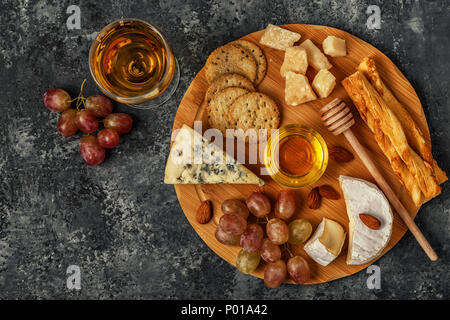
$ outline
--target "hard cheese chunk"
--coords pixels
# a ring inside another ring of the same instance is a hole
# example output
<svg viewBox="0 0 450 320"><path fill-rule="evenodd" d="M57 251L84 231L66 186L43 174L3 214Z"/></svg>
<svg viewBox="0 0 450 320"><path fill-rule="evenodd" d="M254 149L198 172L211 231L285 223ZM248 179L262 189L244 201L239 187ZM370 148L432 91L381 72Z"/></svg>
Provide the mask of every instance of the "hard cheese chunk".
<svg viewBox="0 0 450 320"><path fill-rule="evenodd" d="M289 70L296 73L305 74L308 66L307 55L306 50L298 46L294 46L286 49L285 52L284 61L280 69L280 73L282 77L286 77L286 74Z"/></svg>
<svg viewBox="0 0 450 320"><path fill-rule="evenodd" d="M312 41L308 39L299 45L306 50L308 58L308 62L312 67L318 71L322 69L329 69L333 67L326 57L320 50Z"/></svg>
<svg viewBox="0 0 450 320"><path fill-rule="evenodd" d="M305 245L304 248L307 254L316 262L323 266L326 266L339 256L344 243L346 234L342 226L337 222L324 217L322 221L317 228L314 234Z"/></svg>
<svg viewBox="0 0 450 320"><path fill-rule="evenodd" d="M271 24L269 24L266 28L264 33L260 40L260 43L267 46L275 49L284 50L289 47L292 47L294 43L300 39L301 35L297 33L287 30Z"/></svg>
<svg viewBox="0 0 450 320"><path fill-rule="evenodd" d="M317 98L309 83L308 78L304 75L296 73L290 71L286 73L285 94L285 99L286 103L292 106L296 106L303 103L317 99Z"/></svg>
<svg viewBox="0 0 450 320"><path fill-rule="evenodd" d="M221 149L214 144L205 139L198 133L188 126L184 125L179 131L172 146L166 166L164 181L167 184L220 184L224 183L235 184L250 184L265 185L264 181L227 154Z"/></svg>
<svg viewBox="0 0 450 320"><path fill-rule="evenodd" d="M336 84L336 79L332 73L325 69L321 69L317 74L314 79L312 83L312 86L317 94L318 94L320 98L325 98L329 96L333 90Z"/></svg>
<svg viewBox="0 0 450 320"><path fill-rule="evenodd" d="M325 53L326 54L335 57L345 56L347 55L346 44L345 40L334 36L329 36L323 41L322 46Z"/></svg>

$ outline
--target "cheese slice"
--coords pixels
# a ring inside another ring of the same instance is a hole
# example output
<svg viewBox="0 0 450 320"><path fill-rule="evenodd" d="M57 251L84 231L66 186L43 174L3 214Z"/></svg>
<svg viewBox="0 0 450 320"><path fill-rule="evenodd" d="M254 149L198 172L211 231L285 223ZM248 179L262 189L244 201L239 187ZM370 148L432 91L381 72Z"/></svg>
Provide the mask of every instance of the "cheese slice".
<svg viewBox="0 0 450 320"><path fill-rule="evenodd" d="M391 237L393 222L393 215L388 201L383 193L379 190L377 186L367 181L346 176L340 176L339 179L341 188L343 192L349 219L349 244L348 249L347 264L352 265L361 265L369 262L378 256L387 245ZM381 222L380 228L377 230L370 229L360 219L359 214L368 214L373 216Z"/></svg>
<svg viewBox="0 0 450 320"><path fill-rule="evenodd" d="M226 153L216 145L202 137L203 136L185 124L183 126L178 133L172 146L166 166L164 181L167 184L251 184L264 185L265 182Z"/></svg>
<svg viewBox="0 0 450 320"><path fill-rule="evenodd" d="M324 217L322 221L317 228L314 234L305 245L304 249L309 256L316 262L322 266L326 266L339 256L344 243L346 234L342 226L338 222Z"/></svg>

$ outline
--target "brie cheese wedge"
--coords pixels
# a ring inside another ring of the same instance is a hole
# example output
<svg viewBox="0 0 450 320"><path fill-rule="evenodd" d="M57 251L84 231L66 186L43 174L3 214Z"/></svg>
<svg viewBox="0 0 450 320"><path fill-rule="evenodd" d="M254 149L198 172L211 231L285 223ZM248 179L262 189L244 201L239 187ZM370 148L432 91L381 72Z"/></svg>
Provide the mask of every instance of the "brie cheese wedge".
<svg viewBox="0 0 450 320"><path fill-rule="evenodd" d="M346 176L340 176L339 180L346 204L349 221L349 240L347 260L347 264L352 265L359 265L367 263L374 259L381 253L388 243L391 237L393 222L393 214L389 203L382 191L375 185L367 181ZM358 215L367 214L371 215L379 220L381 224L378 230L371 229L364 224Z"/></svg>
<svg viewBox="0 0 450 320"><path fill-rule="evenodd" d="M316 262L322 266L326 266L339 256L344 243L346 234L342 226L338 222L324 217L322 221L317 228L314 234L305 245L304 249L309 256Z"/></svg>
<svg viewBox="0 0 450 320"><path fill-rule="evenodd" d="M186 125L184 125L179 131L172 146L166 166L164 181L167 184L254 184L262 186L265 182L248 169L231 157L216 145L202 137L203 136Z"/></svg>

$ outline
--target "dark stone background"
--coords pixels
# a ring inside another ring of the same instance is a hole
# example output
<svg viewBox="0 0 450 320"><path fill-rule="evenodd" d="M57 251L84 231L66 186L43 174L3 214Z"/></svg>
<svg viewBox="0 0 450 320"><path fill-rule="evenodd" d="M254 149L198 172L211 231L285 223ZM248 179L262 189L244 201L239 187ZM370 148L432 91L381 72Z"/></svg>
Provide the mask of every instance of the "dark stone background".
<svg viewBox="0 0 450 320"><path fill-rule="evenodd" d="M70 298L114 299L123 298L205 298L242 299L246 298L303 299L392 299L407 298L418 299L449 298L449 201L449 184L443 186L443 195L424 205L416 221L440 256L439 262L431 263L409 233L387 254L376 263L381 267L382 285L381 290L368 290L366 284L367 274L363 271L353 276L321 285L303 286L284 285L276 290L267 289L261 280L242 274L211 251L193 230L182 213L172 186L163 184L163 172L169 149L170 129L179 103L186 89L213 49L224 43L263 28L268 24L304 23L330 25L350 32L376 46L394 61L414 86L423 104L431 131L435 157L444 170L450 172L449 133L450 12L448 1L283 1L195 1L191 0L135 1L114 0L110 1L2 0L0 7L0 72L1 76L0 147L0 298ZM170 38L182 69L180 86L175 96L166 105L153 111L132 110L120 105L115 108L133 114L135 126L131 133L123 137L119 147L110 153L103 164L92 168L85 165L78 151L79 135L65 140L56 130L57 114L50 112L42 105L42 94L50 87L63 87L76 97L83 78L88 78L85 94L98 93L89 75L88 54L90 45L97 32L110 22L123 16L140 18L158 24ZM82 290L69 292L66 287L66 268L73 263L82 268ZM66 27L67 7L71 4L79 5L82 12L82 29L69 31ZM371 3L381 6L381 30L368 30L366 9Z"/></svg>

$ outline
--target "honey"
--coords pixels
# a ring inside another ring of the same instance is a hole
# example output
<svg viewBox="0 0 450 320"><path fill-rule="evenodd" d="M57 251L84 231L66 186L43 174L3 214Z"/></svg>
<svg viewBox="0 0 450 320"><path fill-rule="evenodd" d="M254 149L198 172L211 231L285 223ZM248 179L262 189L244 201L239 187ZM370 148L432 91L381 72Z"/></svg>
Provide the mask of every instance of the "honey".
<svg viewBox="0 0 450 320"><path fill-rule="evenodd" d="M90 56L90 66L92 75L99 86L111 97L120 102L128 102L139 103L154 98L163 92L170 83L174 69L174 58L169 45L160 31L155 27L145 22L138 20L121 20L106 27L99 35L92 46ZM142 97L139 101L126 101L127 98Z"/></svg>
<svg viewBox="0 0 450 320"><path fill-rule="evenodd" d="M325 142L319 133L311 128L302 125L292 124L280 128L268 141L266 146L264 159L267 170L271 177L277 182L287 187L296 188L309 185L317 181L325 171L328 161L328 150Z"/></svg>
<svg viewBox="0 0 450 320"><path fill-rule="evenodd" d="M291 136L286 138L280 143L279 152L279 157L280 169L286 173L293 176L300 176L305 174L310 171L313 165L315 158L315 153L313 148L311 144L305 139L301 136Z"/></svg>

